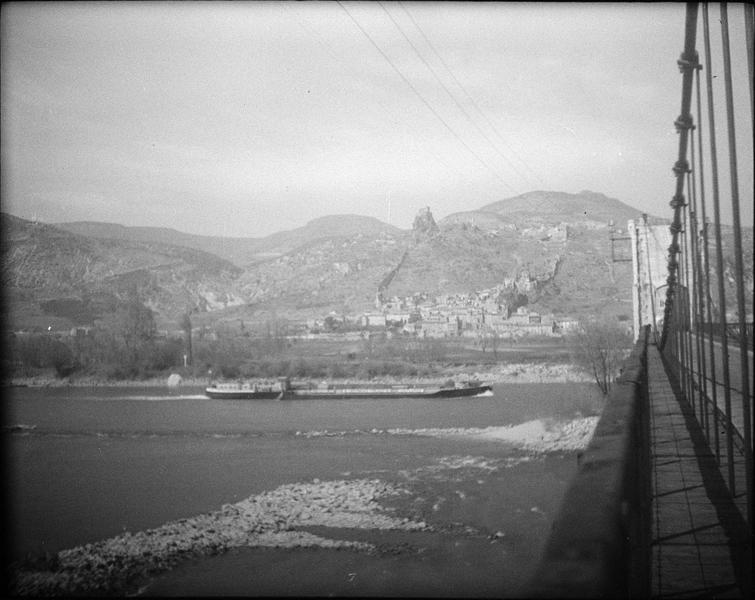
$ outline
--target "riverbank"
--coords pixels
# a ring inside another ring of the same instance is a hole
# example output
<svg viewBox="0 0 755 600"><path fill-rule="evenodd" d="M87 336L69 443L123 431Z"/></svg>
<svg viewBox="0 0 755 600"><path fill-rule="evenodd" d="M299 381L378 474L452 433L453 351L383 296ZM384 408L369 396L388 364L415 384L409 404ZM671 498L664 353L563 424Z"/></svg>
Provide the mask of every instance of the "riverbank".
<svg viewBox="0 0 755 600"><path fill-rule="evenodd" d="M343 471L340 478L314 478L271 486L214 510L167 520L156 526L126 530L117 535L23 560L12 565L12 593L29 596L150 593L149 582L178 567L191 570L201 560L235 551L264 548L284 550L314 572L323 561L343 561L354 555L365 557L356 560L382 568L385 560L402 554L407 560L433 554L432 546L477 544L483 549L495 543L504 552L534 525L547 529L546 512L552 514L557 504L538 495L519 497L523 481L533 482L532 476L522 472L520 482L512 468L536 468L538 482L549 472L543 457L584 449L598 421L595 417L562 420L540 419L515 426L405 429L391 429L376 435L393 437L398 445L401 439L423 437L452 440L495 441L520 451L512 453L488 448L487 453L462 454L441 452L434 457L409 463L392 475L370 469L357 475ZM493 529L485 516L491 501L496 507L495 514L510 512L507 522L497 517ZM291 554L292 550L339 550L337 555ZM516 479L499 479L503 474Z"/></svg>
<svg viewBox="0 0 755 600"><path fill-rule="evenodd" d="M310 483L286 485L233 504L224 505L220 510L168 523L156 528L134 533L128 532L106 540L62 551L41 561L14 566L11 591L20 596L59 595L97 593L123 594L135 591L133 586L144 583L147 578L170 569L180 561L214 555L239 547L301 548L314 546L325 548L375 552L375 545L365 543L326 538L294 528L319 526L362 529L429 530L428 524L388 514L379 504L379 498L408 492L378 480L324 481L315 480Z"/></svg>
<svg viewBox="0 0 755 600"><path fill-rule="evenodd" d="M570 364L524 363L510 363L490 366L441 367L435 376L419 377L397 377L383 376L370 380L377 383L391 383L404 382L420 384L451 380L460 382L475 380L490 384L501 383L540 383L591 382L593 378L582 370ZM3 385L7 386L42 387L103 387L160 387L168 385L168 376L158 377L141 380L109 380L90 376L59 378L49 375L40 375L32 377L14 377ZM182 377L177 387L205 387L208 382L207 377ZM332 378L333 383L358 383L362 381L352 378Z"/></svg>

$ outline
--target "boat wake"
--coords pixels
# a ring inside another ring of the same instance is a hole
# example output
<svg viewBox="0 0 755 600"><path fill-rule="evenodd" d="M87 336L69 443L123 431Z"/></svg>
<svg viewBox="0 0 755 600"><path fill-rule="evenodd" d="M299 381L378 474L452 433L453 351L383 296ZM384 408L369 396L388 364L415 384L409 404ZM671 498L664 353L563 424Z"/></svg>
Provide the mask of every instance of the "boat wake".
<svg viewBox="0 0 755 600"><path fill-rule="evenodd" d="M117 396L98 398L98 400L135 401L162 401L185 400L207 400L207 397L203 394L180 394L170 395L163 394L161 395L133 395Z"/></svg>

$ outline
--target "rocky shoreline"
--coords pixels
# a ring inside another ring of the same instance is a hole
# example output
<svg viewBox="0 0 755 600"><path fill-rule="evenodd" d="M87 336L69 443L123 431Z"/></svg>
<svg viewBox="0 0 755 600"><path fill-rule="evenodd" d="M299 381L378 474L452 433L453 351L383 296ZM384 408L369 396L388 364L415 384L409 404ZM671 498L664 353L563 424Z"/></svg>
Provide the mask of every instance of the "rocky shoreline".
<svg viewBox="0 0 755 600"><path fill-rule="evenodd" d="M436 383L440 381L452 380L462 382L472 379L487 383L547 383L590 382L594 381L587 373L571 364L509 363L470 372L470 367L463 369L445 368L433 377L407 377L403 378L383 377L371 380L376 383L394 383L399 382L420 383ZM13 378L4 385L14 387L163 387L168 385L168 378L155 378L143 380L126 380L114 381L91 378L62 379L41 377ZM176 387L205 387L208 382L207 377L181 377L180 383ZM333 379L333 383L359 383L363 381L354 379Z"/></svg>
<svg viewBox="0 0 755 600"><path fill-rule="evenodd" d="M151 577L172 568L185 559L215 555L238 547L262 547L285 548L316 547L374 553L376 547L370 543L323 538L301 529L316 526L358 529L420 531L433 530L427 523L396 515L395 510L381 506L379 499L410 493L403 488L375 479L320 481L316 479L310 483L289 484L248 498L238 503L223 505L220 510L170 522L156 528L134 533L127 532L109 539L61 551L53 555L12 565L11 590L12 595L33 596L107 594L121 594L133 592Z"/></svg>

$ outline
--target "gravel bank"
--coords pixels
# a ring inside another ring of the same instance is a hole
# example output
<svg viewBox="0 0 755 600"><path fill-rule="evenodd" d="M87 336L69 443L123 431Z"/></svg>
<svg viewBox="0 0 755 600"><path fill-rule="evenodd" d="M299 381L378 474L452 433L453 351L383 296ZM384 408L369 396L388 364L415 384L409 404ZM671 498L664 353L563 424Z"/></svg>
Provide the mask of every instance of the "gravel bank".
<svg viewBox="0 0 755 600"><path fill-rule="evenodd" d="M532 453L544 453L579 450L587 448L599 419L598 415L565 421L558 421L554 419L539 419L512 426L493 426L485 428L418 428L414 429L402 428L343 431L320 430L304 431L296 431L294 435L308 438L317 437L334 437L363 434L380 435L416 435L436 437L463 437L499 441Z"/></svg>
<svg viewBox="0 0 755 600"><path fill-rule="evenodd" d="M366 529L389 529L410 531L431 530L425 522L394 516L378 502L380 498L410 493L400 488L375 479L316 481L285 485L234 504L223 505L220 510L167 523L157 528L133 533L128 532L106 540L61 551L40 563L15 564L12 568L11 592L15 595L39 596L103 593L122 594L134 590L150 576L169 569L184 559L218 554L236 547L274 547L278 548L317 547L373 552L375 547L366 543L323 538L296 528L319 525L332 527Z"/></svg>

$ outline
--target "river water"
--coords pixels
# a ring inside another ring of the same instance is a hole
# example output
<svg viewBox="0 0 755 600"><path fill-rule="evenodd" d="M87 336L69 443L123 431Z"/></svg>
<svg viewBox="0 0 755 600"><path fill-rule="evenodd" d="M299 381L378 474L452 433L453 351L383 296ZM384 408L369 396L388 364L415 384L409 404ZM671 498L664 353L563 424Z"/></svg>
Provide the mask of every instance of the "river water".
<svg viewBox="0 0 755 600"><path fill-rule="evenodd" d="M252 401L211 401L194 388L13 388L4 390L4 440L7 453L13 557L57 551L195 516L294 483L374 479L402 487L409 492L392 508L427 523L433 531L374 531L332 527L309 528L324 538L359 540L373 545L375 553L321 548L237 548L213 557L194 558L139 584L144 595L243 595L516 596L535 566L568 481L576 471L576 450L537 444L542 427L575 423L599 412L603 401L592 384L497 384L493 395L459 399L420 399Z"/></svg>

